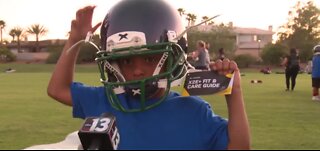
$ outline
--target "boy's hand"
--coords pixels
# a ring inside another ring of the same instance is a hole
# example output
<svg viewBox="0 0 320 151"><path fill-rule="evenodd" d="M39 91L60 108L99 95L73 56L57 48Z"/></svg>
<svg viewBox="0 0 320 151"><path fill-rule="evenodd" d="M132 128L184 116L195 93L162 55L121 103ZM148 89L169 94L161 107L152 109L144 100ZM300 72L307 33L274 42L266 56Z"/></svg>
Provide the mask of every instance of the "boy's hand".
<svg viewBox="0 0 320 151"><path fill-rule="evenodd" d="M96 25L93 28L92 25L92 17L95 6L86 6L86 7L79 9L76 14L76 19L74 20L72 20L71 27L70 35L69 40L70 40L74 43L84 39L89 31L90 31L93 33L101 24L101 22Z"/></svg>
<svg viewBox="0 0 320 151"><path fill-rule="evenodd" d="M224 59L223 61L219 60L218 60L215 62L211 62L210 65L210 69L216 71L220 74L224 74L225 75L231 73L233 73L235 71L239 71L237 64L233 61L231 61L228 59Z"/></svg>
<svg viewBox="0 0 320 151"><path fill-rule="evenodd" d="M232 73L236 74L234 76L235 80L234 78L233 88L240 88L240 72L238 67L236 63L237 62L231 61L228 59L224 59L223 61L219 60L218 60L215 62L211 62L209 66L212 71L216 71L220 74L226 75L227 74Z"/></svg>

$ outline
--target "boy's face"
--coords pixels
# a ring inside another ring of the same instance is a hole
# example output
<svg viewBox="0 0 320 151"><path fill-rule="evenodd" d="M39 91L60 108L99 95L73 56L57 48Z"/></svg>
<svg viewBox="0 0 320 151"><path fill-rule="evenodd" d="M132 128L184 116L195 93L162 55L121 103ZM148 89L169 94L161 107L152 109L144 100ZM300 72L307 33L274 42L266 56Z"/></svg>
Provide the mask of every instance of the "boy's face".
<svg viewBox="0 0 320 151"><path fill-rule="evenodd" d="M162 56L162 54L159 54L155 55L136 56L120 59L119 59L117 63L118 63L120 70L126 81L140 80L153 76L153 73L157 66ZM151 95L152 96L148 98L160 97L163 93L165 91L162 89L158 89L155 94ZM165 67L163 67L160 72L160 73L163 72Z"/></svg>
<svg viewBox="0 0 320 151"><path fill-rule="evenodd" d="M127 81L138 80L152 76L153 73L158 63L162 56L163 55L148 55L144 56L136 56L120 59L118 60L118 64L120 68L120 70Z"/></svg>

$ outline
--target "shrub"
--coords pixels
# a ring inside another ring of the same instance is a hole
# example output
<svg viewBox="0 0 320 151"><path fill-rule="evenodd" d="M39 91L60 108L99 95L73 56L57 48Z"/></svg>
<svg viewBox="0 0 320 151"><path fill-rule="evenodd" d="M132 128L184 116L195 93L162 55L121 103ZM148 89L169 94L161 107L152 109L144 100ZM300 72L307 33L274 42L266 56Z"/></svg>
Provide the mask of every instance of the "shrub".
<svg viewBox="0 0 320 151"><path fill-rule="evenodd" d="M50 64L54 64L58 62L57 61L59 58L63 49L63 46L52 46L48 48L48 50L50 53L49 57L47 58L46 63Z"/></svg>
<svg viewBox="0 0 320 151"><path fill-rule="evenodd" d="M16 60L16 56L7 48L6 47L0 46L0 62L12 62Z"/></svg>
<svg viewBox="0 0 320 151"><path fill-rule="evenodd" d="M279 65L281 62L281 57L284 57L286 54L286 50L289 50L286 47L280 44L269 44L265 46L261 54L261 58L262 58L264 63L266 64L273 65Z"/></svg>
<svg viewBox="0 0 320 151"><path fill-rule="evenodd" d="M81 48L77 59L77 63L91 63L95 61L97 50L93 46L89 45L83 45Z"/></svg>
<svg viewBox="0 0 320 151"><path fill-rule="evenodd" d="M88 45L82 45L77 59L77 63L90 63L95 61L96 54L97 50L92 46ZM46 63L51 64L56 64L60 56L63 49L63 46L53 46L48 49L48 50L50 53L50 54L47 60L46 59Z"/></svg>
<svg viewBox="0 0 320 151"><path fill-rule="evenodd" d="M243 54L235 56L234 60L238 65L239 68L243 68L250 67L248 66L256 62L255 56L254 58L252 55L248 54Z"/></svg>
<svg viewBox="0 0 320 151"><path fill-rule="evenodd" d="M80 47L81 50L80 51L78 55L77 62L78 63L90 63L95 61L96 54L98 50L94 49L96 48L91 45L87 44L82 44ZM52 46L47 50L51 53L50 54L46 62L49 63L56 63L58 60L60 56L64 46ZM94 35L93 38L93 43L94 43L98 46L100 46L100 40L99 35Z"/></svg>

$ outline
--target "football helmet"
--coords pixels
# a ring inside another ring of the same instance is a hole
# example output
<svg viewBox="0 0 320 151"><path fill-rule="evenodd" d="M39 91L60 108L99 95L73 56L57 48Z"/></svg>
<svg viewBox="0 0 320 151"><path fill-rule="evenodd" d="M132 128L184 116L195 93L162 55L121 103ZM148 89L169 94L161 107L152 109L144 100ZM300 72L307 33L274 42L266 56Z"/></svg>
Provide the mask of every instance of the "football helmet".
<svg viewBox="0 0 320 151"><path fill-rule="evenodd" d="M167 1L159 0L122 0L112 8L110 10L104 19L100 32L101 40L101 50L97 52L96 60L98 64L101 76L101 81L104 85L106 89L106 95L111 104L116 109L125 112L135 112L147 110L157 106L166 99L170 91L170 87L179 85L184 78L187 72L187 65L185 51L183 48L187 48L187 43L185 38L179 34L183 33L184 29L181 16L179 16L178 11L169 5ZM135 80L127 80L121 71L117 62L117 60L134 56L144 56L147 55L158 55L162 56L154 70L153 75L146 78ZM156 100L151 97L160 89L164 89L164 95ZM134 98L135 102L139 102L139 105L128 105L126 101L129 98Z"/></svg>
<svg viewBox="0 0 320 151"><path fill-rule="evenodd" d="M315 53L319 53L320 51L320 45L316 45L313 49L314 54Z"/></svg>

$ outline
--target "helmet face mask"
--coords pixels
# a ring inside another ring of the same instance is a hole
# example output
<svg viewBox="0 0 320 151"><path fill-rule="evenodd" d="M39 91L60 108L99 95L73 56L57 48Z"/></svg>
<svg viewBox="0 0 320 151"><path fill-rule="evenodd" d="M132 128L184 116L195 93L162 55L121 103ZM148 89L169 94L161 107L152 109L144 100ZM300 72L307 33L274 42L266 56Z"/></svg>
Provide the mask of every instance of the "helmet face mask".
<svg viewBox="0 0 320 151"><path fill-rule="evenodd" d="M105 85L107 93L108 100L111 102L112 106L119 110L126 112L132 112L143 111L154 107L159 105L163 101L164 101L169 92L171 85L172 81L178 80L184 77L187 71L184 63L185 59L183 50L176 44L172 43L165 43L161 45L163 46L158 45L154 46L141 46L139 50L133 50L136 49L131 47L125 48L121 48L121 50L116 50L111 52L101 51L97 55L97 60L99 67L101 75L101 82ZM131 56L137 56L154 55L157 54L163 54L157 66L154 70L154 74L148 77L140 79L132 80L128 81L122 73L117 63L116 63L118 59L127 58ZM140 101L140 104L139 108L129 108L125 106L127 106L119 97L120 94L124 94L128 97L133 98ZM157 101L154 101L151 105L146 101L153 98L158 93L160 88L160 94L162 92L163 96L159 97ZM161 48L159 49L150 49L150 47ZM118 51L121 53L113 53Z"/></svg>

